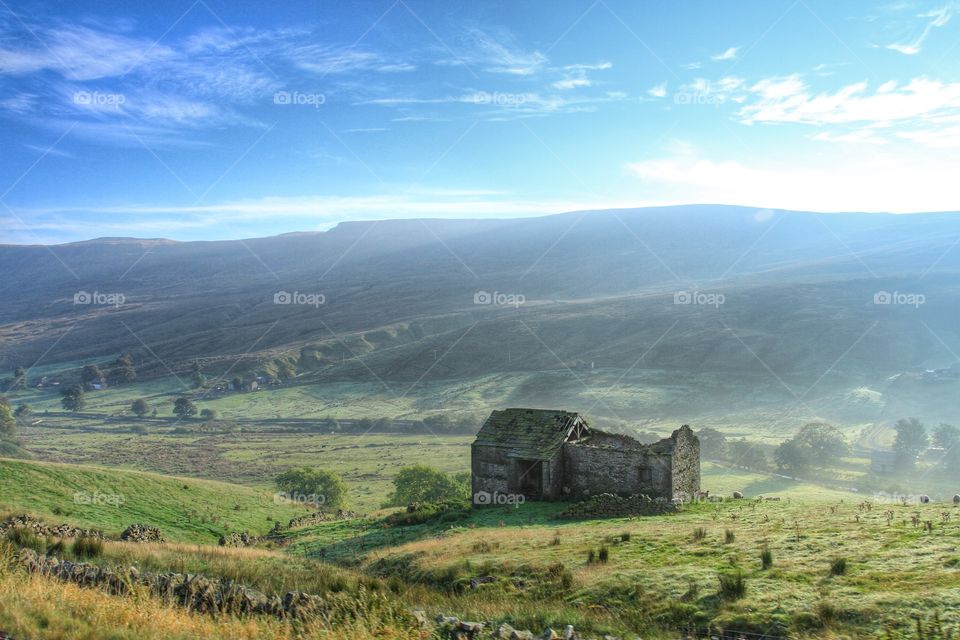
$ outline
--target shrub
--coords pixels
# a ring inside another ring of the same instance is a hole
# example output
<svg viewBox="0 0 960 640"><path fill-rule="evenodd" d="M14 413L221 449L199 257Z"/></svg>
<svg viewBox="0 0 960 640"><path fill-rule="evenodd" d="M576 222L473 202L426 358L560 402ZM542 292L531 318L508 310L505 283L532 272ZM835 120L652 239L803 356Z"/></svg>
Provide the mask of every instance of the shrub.
<svg viewBox="0 0 960 640"><path fill-rule="evenodd" d="M830 571L831 575L837 576L844 575L847 570L847 562L846 558L841 557L833 560L831 564Z"/></svg>
<svg viewBox="0 0 960 640"><path fill-rule="evenodd" d="M72 548L73 555L78 558L93 558L101 556L103 552L103 541L97 538L87 536L83 536L76 539Z"/></svg>
<svg viewBox="0 0 960 640"><path fill-rule="evenodd" d="M600 547L598 554L598 559L601 564L606 564L609 559L609 548L605 545Z"/></svg>
<svg viewBox="0 0 960 640"><path fill-rule="evenodd" d="M552 539L551 544L553 546L559 546L561 543L561 538L559 534L555 534Z"/></svg>
<svg viewBox="0 0 960 640"><path fill-rule="evenodd" d="M762 569L765 570L769 569L773 563L773 555L769 548L764 548L761 552L760 556L761 560Z"/></svg>
<svg viewBox="0 0 960 640"><path fill-rule="evenodd" d="M735 541L736 537L734 531L729 529L725 529L725 544L731 544Z"/></svg>
<svg viewBox="0 0 960 640"><path fill-rule="evenodd" d="M16 547L33 549L39 553L42 553L44 549L44 543L32 530L21 527L11 527L6 532L6 537L8 541Z"/></svg>
<svg viewBox="0 0 960 640"><path fill-rule="evenodd" d="M631 539L631 533L629 532L623 532L620 537L621 541L624 542L629 542Z"/></svg>
<svg viewBox="0 0 960 640"><path fill-rule="evenodd" d="M724 600L736 600L742 598L746 595L746 580L742 572L738 571L722 573L718 576L719 582L719 596Z"/></svg>
<svg viewBox="0 0 960 640"><path fill-rule="evenodd" d="M706 529L702 527L699 527L694 530L693 537L693 541L701 541L705 539L707 535Z"/></svg>
<svg viewBox="0 0 960 640"><path fill-rule="evenodd" d="M596 561L596 555L594 550L590 549L589 551L588 549L587 560L587 564L594 564Z"/></svg>

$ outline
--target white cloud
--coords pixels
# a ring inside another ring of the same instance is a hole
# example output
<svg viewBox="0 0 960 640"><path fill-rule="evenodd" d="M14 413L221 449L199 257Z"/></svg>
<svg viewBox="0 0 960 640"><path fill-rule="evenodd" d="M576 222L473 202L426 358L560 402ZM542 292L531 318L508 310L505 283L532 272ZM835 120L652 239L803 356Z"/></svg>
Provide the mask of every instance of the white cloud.
<svg viewBox="0 0 960 640"><path fill-rule="evenodd" d="M867 81L848 85L833 93L811 94L805 84L796 75L783 79L769 79L757 83L750 88L757 99L741 108L737 114L741 121L748 124L760 122L799 123L816 125L857 123L887 126L893 123L924 121L940 115L960 112L960 83L945 83L917 77L901 88L886 82L878 90L871 93Z"/></svg>
<svg viewBox="0 0 960 640"><path fill-rule="evenodd" d="M711 56L711 61L726 61L736 59L740 47L730 47L723 52L715 55Z"/></svg>
<svg viewBox="0 0 960 640"><path fill-rule="evenodd" d="M667 92L667 86L666 82L663 82L657 85L656 85L648 90L647 94L655 98L662 98L666 96Z"/></svg>
<svg viewBox="0 0 960 640"><path fill-rule="evenodd" d="M735 204L755 207L834 212L857 211L908 213L923 211L960 210L960 192L951 186L955 181L955 171L949 162L926 154L906 158L900 153L885 153L878 149L870 154L860 153L850 158L836 157L829 164L820 158L810 162L801 162L789 157L783 161L771 158L746 164L734 161L717 161L695 154L685 153L628 164L627 170L643 181L643 190L648 196L662 201Z"/></svg>
<svg viewBox="0 0 960 640"><path fill-rule="evenodd" d="M918 37L911 42L889 44L886 48L910 56L920 53L923 44L930 34L932 30L946 25L950 20L952 16L952 8L949 4L939 9L917 16L917 17L931 20L927 23Z"/></svg>
<svg viewBox="0 0 960 640"><path fill-rule="evenodd" d="M569 77L557 81L551 84L554 89L563 90L567 90L582 87L588 87L592 85L592 83L587 77Z"/></svg>

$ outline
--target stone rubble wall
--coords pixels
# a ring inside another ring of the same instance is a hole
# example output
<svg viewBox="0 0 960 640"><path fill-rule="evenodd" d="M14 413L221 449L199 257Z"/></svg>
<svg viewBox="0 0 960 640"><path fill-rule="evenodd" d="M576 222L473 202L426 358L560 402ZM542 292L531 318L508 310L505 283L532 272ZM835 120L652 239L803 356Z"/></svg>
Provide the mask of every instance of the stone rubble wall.
<svg viewBox="0 0 960 640"><path fill-rule="evenodd" d="M30 549L22 549L16 559L17 564L28 573L57 579L86 587L100 587L115 595L127 594L133 586L144 586L154 595L198 612L267 615L283 618L308 618L324 611L324 600L318 596L295 591L287 593L283 596L269 596L230 580L213 580L194 574L141 572L133 568L121 572L87 563L78 563L40 555Z"/></svg>
<svg viewBox="0 0 960 640"><path fill-rule="evenodd" d="M67 524L53 525L47 525L29 515L15 515L0 524L0 536L6 535L7 531L13 529L25 529L31 531L36 535L42 537L74 538L81 537L87 537L101 539L106 539L102 531L79 528Z"/></svg>
<svg viewBox="0 0 960 640"><path fill-rule="evenodd" d="M586 500L571 505L560 517L575 519L658 515L675 512L677 508L675 503L661 498L655 499L643 494L627 496L606 493L594 496Z"/></svg>

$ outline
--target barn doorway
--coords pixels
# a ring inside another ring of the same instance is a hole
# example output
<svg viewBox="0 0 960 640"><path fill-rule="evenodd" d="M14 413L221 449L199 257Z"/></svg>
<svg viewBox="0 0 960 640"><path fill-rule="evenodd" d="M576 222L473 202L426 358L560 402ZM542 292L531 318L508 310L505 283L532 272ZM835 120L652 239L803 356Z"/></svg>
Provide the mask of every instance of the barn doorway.
<svg viewBox="0 0 960 640"><path fill-rule="evenodd" d="M518 483L520 493L528 500L539 500L542 496L542 461L536 460L518 460Z"/></svg>

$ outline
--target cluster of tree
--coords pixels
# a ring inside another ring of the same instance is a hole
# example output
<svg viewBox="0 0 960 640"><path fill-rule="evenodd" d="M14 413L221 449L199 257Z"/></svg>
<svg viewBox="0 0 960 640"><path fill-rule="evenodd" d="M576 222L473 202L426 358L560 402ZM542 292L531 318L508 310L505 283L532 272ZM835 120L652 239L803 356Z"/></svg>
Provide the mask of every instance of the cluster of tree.
<svg viewBox="0 0 960 640"><path fill-rule="evenodd" d="M802 472L815 467L821 468L830 466L849 453L850 448L841 432L835 427L826 423L811 423L804 426L794 437L781 443L774 452L774 459L779 469L795 472Z"/></svg>
<svg viewBox="0 0 960 640"><path fill-rule="evenodd" d="M448 474L425 465L403 467L394 479L394 490L388 497L385 507L406 506L412 503L423 504L470 499L470 473ZM347 507L347 486L339 475L332 471L302 467L288 470L275 477L277 489L289 499L332 509Z"/></svg>
<svg viewBox="0 0 960 640"><path fill-rule="evenodd" d="M729 462L736 465L759 470L764 470L768 468L769 462L766 452L760 446L743 438L737 439L729 439L721 432L715 429L707 427L697 432L701 450L701 458Z"/></svg>
<svg viewBox="0 0 960 640"><path fill-rule="evenodd" d="M896 434L893 447L898 467L904 470L910 470L915 466L917 459L931 444L944 450L943 463L947 471L954 472L960 471L960 429L952 425L942 423L929 435L924 424L915 418L906 418L897 421L894 427Z"/></svg>
<svg viewBox="0 0 960 640"><path fill-rule="evenodd" d="M449 416L444 414L437 414L409 424L405 420L401 425L389 418L383 417L375 419L363 418L351 424L345 424L333 419L326 419L321 423L326 430L348 433L354 432L363 433L374 431L379 432L401 430L414 433L431 434L475 434L479 428L479 424L475 419L468 417L453 419Z"/></svg>

